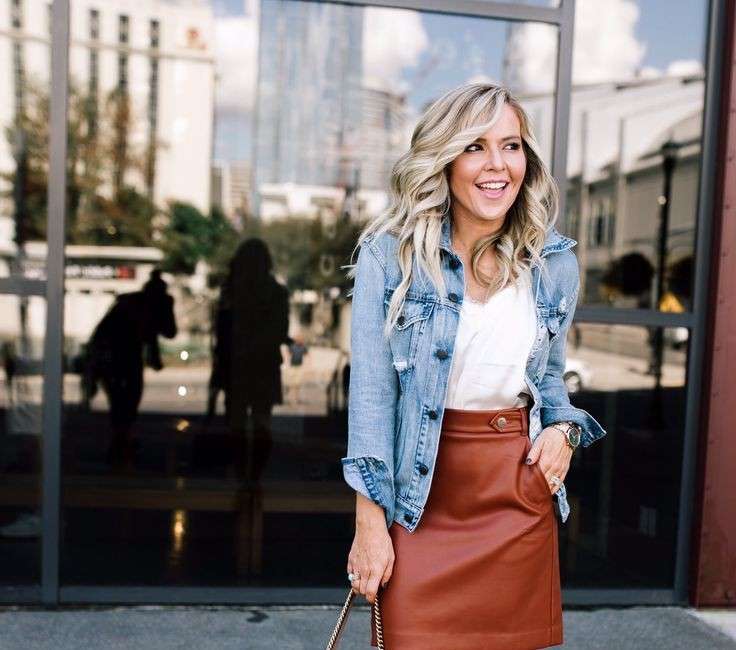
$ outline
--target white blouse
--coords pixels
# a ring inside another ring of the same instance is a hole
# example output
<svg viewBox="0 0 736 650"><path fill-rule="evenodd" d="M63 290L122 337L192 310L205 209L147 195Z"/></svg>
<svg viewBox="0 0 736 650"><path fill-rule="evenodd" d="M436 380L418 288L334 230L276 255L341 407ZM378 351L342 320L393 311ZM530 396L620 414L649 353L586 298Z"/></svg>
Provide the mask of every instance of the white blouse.
<svg viewBox="0 0 736 650"><path fill-rule="evenodd" d="M480 410L526 406L530 399L524 378L527 360L536 335L537 320L529 272L521 275L517 283L506 287L492 296L486 303L473 303L465 296L461 306L460 319L451 367L446 404L448 408Z"/></svg>

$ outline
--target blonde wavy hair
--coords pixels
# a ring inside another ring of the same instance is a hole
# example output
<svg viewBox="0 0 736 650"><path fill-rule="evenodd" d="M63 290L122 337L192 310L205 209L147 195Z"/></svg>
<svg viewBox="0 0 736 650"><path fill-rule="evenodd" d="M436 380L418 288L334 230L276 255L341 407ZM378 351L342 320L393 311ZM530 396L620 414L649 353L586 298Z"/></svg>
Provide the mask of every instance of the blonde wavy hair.
<svg viewBox="0 0 736 650"><path fill-rule="evenodd" d="M468 83L451 90L432 103L422 115L413 132L409 149L393 165L390 182L390 198L388 207L361 231L350 259L368 236L389 232L398 238L397 256L402 278L391 299L384 329L386 337L390 334L403 307L404 300L412 279L412 259L428 276L441 296L447 289L441 270L440 245L442 219L451 209L451 195L449 185L449 166L467 147L493 127L500 117L505 103L514 109L519 120L523 147L527 163L523 184L499 231L476 241L471 254L471 269L477 281L492 294L516 281L520 274L535 264L546 274L541 253L548 228L557 221L559 194L556 182L544 162L527 113L505 86L489 83ZM494 250L500 272L493 278L478 268L478 261L488 247ZM357 264L348 265L347 277L354 278Z"/></svg>

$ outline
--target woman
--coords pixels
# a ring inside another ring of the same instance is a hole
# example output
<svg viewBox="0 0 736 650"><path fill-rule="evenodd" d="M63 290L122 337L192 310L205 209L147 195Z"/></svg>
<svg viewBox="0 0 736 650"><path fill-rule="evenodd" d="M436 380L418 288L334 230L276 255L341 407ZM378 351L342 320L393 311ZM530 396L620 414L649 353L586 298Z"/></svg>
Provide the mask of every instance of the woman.
<svg viewBox="0 0 736 650"><path fill-rule="evenodd" d="M577 260L570 249L576 243L555 230L559 192L542 159L527 113L504 87L476 82L451 90L428 108L415 128L409 150L396 162L391 179L392 199L387 210L361 233L353 293L348 455L342 459L345 481L356 490L356 532L346 567L353 589L373 604L380 584L384 640L389 650L476 650L541 648L563 643L557 530L552 494L564 523L569 512L563 481L576 445L587 446L606 433L589 413L571 406L563 380L566 335L575 309L579 284Z"/></svg>
<svg viewBox="0 0 736 650"><path fill-rule="evenodd" d="M213 414L218 387L224 389L226 417L231 430L240 436L246 448L238 451L237 463L240 470L246 472L246 479L257 483L268 459L272 446L271 430L273 404L283 404L283 391L281 373L282 358L281 344L291 342L288 332L289 322L289 304L288 289L272 275L273 261L267 245L261 238L251 237L240 244L230 262L228 274L222 286L215 325L216 339L213 357L213 368L210 383L210 409ZM253 429L252 449L247 433L248 411L250 407Z"/></svg>

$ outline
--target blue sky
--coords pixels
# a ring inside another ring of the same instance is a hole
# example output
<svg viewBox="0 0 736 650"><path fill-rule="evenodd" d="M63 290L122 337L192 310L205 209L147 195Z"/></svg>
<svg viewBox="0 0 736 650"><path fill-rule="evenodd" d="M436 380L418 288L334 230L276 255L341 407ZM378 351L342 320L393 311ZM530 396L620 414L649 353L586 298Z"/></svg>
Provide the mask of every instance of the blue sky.
<svg viewBox="0 0 736 650"><path fill-rule="evenodd" d="M647 46L642 65L665 70L672 61L688 59L704 60L706 13L707 3L702 0L644 0L637 3L641 12L634 30L635 37ZM487 20L438 14L422 13L422 19L431 40L461 38L482 51L484 68L476 71L496 78L500 76L506 25L505 21ZM445 89L458 82L457 68L448 65L446 70L426 78L425 89L412 98L420 103L432 97L438 88ZM465 50L457 63L461 65ZM606 0L594 0L603 4Z"/></svg>
<svg viewBox="0 0 736 650"><path fill-rule="evenodd" d="M708 2L704 0L645 0L637 3L641 11L635 34L648 46L645 64L664 69L668 63L674 60L692 58L704 61L705 34Z"/></svg>

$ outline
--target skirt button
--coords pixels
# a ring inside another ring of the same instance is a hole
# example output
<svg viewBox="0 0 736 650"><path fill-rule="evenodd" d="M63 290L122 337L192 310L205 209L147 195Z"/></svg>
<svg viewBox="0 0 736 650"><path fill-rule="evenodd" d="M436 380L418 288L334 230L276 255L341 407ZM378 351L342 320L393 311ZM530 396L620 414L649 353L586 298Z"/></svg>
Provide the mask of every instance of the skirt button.
<svg viewBox="0 0 736 650"><path fill-rule="evenodd" d="M497 426L502 429L505 428L505 427L507 423L507 419L502 416L498 418L497 422Z"/></svg>

